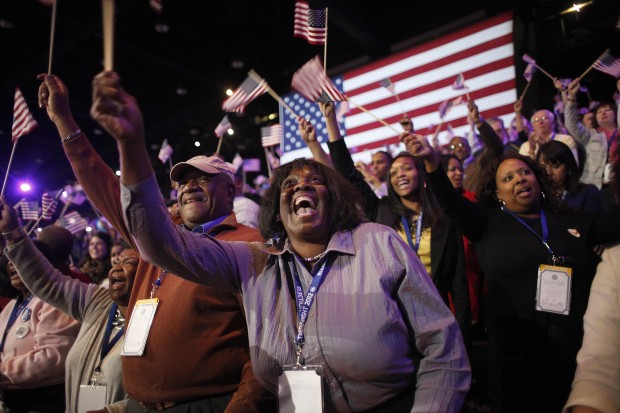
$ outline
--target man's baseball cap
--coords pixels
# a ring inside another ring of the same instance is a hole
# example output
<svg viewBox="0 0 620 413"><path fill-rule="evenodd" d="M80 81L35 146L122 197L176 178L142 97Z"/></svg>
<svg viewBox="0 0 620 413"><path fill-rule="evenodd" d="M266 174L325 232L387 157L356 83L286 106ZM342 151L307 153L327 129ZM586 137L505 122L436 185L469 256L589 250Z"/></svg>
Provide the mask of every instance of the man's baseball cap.
<svg viewBox="0 0 620 413"><path fill-rule="evenodd" d="M177 163L170 171L170 179L176 182L180 181L184 175L189 169L194 168L209 174L216 174L223 173L230 177L234 182L234 174L236 171L234 166L224 161L217 156L210 156L198 155L184 162Z"/></svg>

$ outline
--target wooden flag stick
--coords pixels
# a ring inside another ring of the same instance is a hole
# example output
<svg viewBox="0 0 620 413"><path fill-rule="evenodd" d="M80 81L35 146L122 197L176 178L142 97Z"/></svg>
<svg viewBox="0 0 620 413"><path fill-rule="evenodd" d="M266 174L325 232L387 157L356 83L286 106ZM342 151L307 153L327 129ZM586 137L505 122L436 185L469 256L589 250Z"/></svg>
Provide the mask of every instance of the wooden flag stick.
<svg viewBox="0 0 620 413"><path fill-rule="evenodd" d="M585 72L576 79L578 79L580 80L594 68L594 66L599 59L609 52L609 49L606 49L588 68L584 71Z"/></svg>
<svg viewBox="0 0 620 413"><path fill-rule="evenodd" d="M50 36L49 56L48 63L48 74L51 74L52 68L53 52L55 32L56 17L57 5L57 0L53 2L51 23Z"/></svg>
<svg viewBox="0 0 620 413"><path fill-rule="evenodd" d="M403 113L403 117L408 118L408 116L400 99L398 94L396 93L393 94L395 98L399 104Z"/></svg>
<svg viewBox="0 0 620 413"><path fill-rule="evenodd" d="M59 220L63 218L67 210L71 203L72 198L69 196L67 196L67 200L69 200L69 203L65 203L61 212L58 219L60 219Z"/></svg>
<svg viewBox="0 0 620 413"><path fill-rule="evenodd" d="M102 0L103 24L103 37L104 59L104 71L113 71L113 59L114 37L114 0Z"/></svg>
<svg viewBox="0 0 620 413"><path fill-rule="evenodd" d="M326 6L325 11L325 32L324 53L324 58L323 60L324 72L326 75L327 59L327 46L328 26L328 9Z"/></svg>
<svg viewBox="0 0 620 413"><path fill-rule="evenodd" d="M349 98L347 97L350 103L351 103L357 107L361 110L374 118L385 126L389 128L395 132L396 134L400 135L401 132L397 131L397 130L382 119L379 118L361 105L358 104L353 101Z"/></svg>
<svg viewBox="0 0 620 413"><path fill-rule="evenodd" d="M267 90L267 92L293 115L296 117L294 118L299 118L299 115L294 112L293 109L288 106L283 100L280 96L275 93L268 84L266 84ZM248 75L258 83L259 83L264 80L253 70L249 70Z"/></svg>
<svg viewBox="0 0 620 413"><path fill-rule="evenodd" d="M265 157L267 165L268 173L270 179L273 175L270 161L268 154L268 149L267 147L263 147L264 149Z"/></svg>
<svg viewBox="0 0 620 413"><path fill-rule="evenodd" d="M537 63L533 63L534 66L539 70L553 81L555 78L546 71L540 67Z"/></svg>
<svg viewBox="0 0 620 413"><path fill-rule="evenodd" d="M438 135L440 131L443 124L444 124L444 120L442 118L440 122L437 126L433 134L432 139L432 146L433 146L435 150L439 150L439 144Z"/></svg>
<svg viewBox="0 0 620 413"><path fill-rule="evenodd" d="M6 173L0 194L0 196L4 195L4 193L8 178L12 162L17 144L19 140L19 138L18 137L13 144L12 150L11 152L9 161L7 167Z"/></svg>
<svg viewBox="0 0 620 413"><path fill-rule="evenodd" d="M529 80L527 84L520 96L518 100L518 101L522 101L531 84L531 79Z"/></svg>
<svg viewBox="0 0 620 413"><path fill-rule="evenodd" d="M219 140L215 153L215 155L219 155L223 139L223 137L219 138Z"/></svg>

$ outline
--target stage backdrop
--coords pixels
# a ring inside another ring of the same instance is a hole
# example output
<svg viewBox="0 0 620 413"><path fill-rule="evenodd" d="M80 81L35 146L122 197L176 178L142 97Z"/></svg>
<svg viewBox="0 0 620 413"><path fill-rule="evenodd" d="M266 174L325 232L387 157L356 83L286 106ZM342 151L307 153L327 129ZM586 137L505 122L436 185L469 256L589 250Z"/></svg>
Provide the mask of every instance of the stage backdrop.
<svg viewBox="0 0 620 413"><path fill-rule="evenodd" d="M508 126L513 117L513 105L517 98L515 80L513 35L512 13L505 13L449 34L332 78L335 85L351 99L350 110L340 122L341 131L355 160L369 161L372 151L389 147L393 152L399 140L396 133L356 106L361 106L399 131L403 130L398 123L404 112L412 119L417 132L426 135L431 134L440 121L438 108L442 102L469 94L485 117L501 116ZM284 128L281 163L285 163L297 157L311 157L310 153L298 133L296 119L280 105L280 118ZM317 129L320 141L325 142L327 138L323 119L316 103L308 101L296 92L282 97L298 114L312 120ZM466 119L467 110L464 104L453 106L445 117L442 132L439 137L441 144L445 143L449 136L445 126L449 124L456 135L465 136L469 129ZM463 75L466 89L454 89L453 84L459 74ZM380 83L386 79L390 80L396 96Z"/></svg>

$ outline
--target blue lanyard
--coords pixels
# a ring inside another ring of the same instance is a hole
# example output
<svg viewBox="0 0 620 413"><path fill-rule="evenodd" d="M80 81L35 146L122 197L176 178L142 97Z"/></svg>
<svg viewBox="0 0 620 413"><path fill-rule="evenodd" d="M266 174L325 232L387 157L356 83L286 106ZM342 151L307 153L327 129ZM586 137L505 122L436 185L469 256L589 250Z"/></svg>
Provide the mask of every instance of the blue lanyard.
<svg viewBox="0 0 620 413"><path fill-rule="evenodd" d="M540 211L542 230L542 237L524 221L518 216L511 211L505 210L505 212L512 216L523 225L539 239L541 240L543 244L547 249L553 260L555 266L556 257L553 251L548 243L548 227L546 218L545 214L543 210Z"/></svg>
<svg viewBox="0 0 620 413"><path fill-rule="evenodd" d="M110 310L106 327L103 338L102 346L101 351L101 356L100 360L99 365L95 370L99 369L102 362L111 350L119 340L122 336L124 331L124 327L120 329L112 339L110 342L110 339L113 328L113 323L116 312L118 305L114 302Z"/></svg>
<svg viewBox="0 0 620 413"><path fill-rule="evenodd" d="M313 274L313 278L308 291L305 295L305 299L302 285L295 265L293 264L294 277L293 278L295 290L297 310L298 316L297 333L295 341L299 350L305 341L304 328L308 315L325 275L329 269L326 257L322 257L323 262L317 271Z"/></svg>
<svg viewBox="0 0 620 413"><path fill-rule="evenodd" d="M413 250L417 253L420 243L422 228L422 223L423 213L420 213L417 219L416 230L416 241L414 245L411 233L409 226L408 221L404 216L401 216L401 221L405 232L407 237L408 243Z"/></svg>
<svg viewBox="0 0 620 413"><path fill-rule="evenodd" d="M26 298L18 305L16 302L13 308L6 326L3 335L2 340L0 343L0 352L3 352L5 341L9 331L14 324L17 318L28 305L33 297L32 293L30 296Z"/></svg>

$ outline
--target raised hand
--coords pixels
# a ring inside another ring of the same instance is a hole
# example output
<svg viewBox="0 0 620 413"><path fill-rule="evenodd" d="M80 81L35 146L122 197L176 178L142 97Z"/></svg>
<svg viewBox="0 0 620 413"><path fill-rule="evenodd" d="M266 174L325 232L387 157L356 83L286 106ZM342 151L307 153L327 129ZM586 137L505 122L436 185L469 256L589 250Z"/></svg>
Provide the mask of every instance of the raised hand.
<svg viewBox="0 0 620 413"><path fill-rule="evenodd" d="M0 232L9 232L19 227L19 221L18 223L17 213L14 208L7 203L4 196L0 196L0 211L1 209L0 218Z"/></svg>
<svg viewBox="0 0 620 413"><path fill-rule="evenodd" d="M427 172L432 172L438 168L438 155L424 136L407 132L403 132L400 136L400 140L405 145L406 149L410 154L423 160L425 164L425 168Z"/></svg>
<svg viewBox="0 0 620 413"><path fill-rule="evenodd" d="M304 142L308 145L314 142L317 142L316 131L314 127L311 122L304 118L300 117L296 120L298 120L300 135Z"/></svg>
<svg viewBox="0 0 620 413"><path fill-rule="evenodd" d="M142 114L134 97L125 92L121 85L119 75L114 72L101 72L93 78L92 87L93 87L92 96L91 116L111 135L119 142L140 141L144 140L144 130Z"/></svg>
<svg viewBox="0 0 620 413"><path fill-rule="evenodd" d="M72 115L69 103L69 92L67 88L60 78L54 75L40 74L36 78L42 81L38 93L38 102L40 108L45 108L51 121L56 124L68 121L72 121Z"/></svg>

